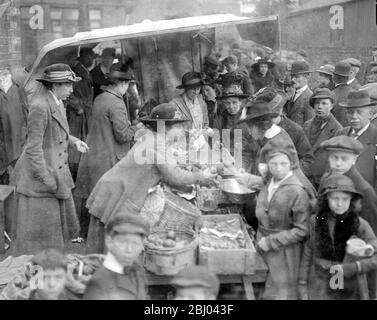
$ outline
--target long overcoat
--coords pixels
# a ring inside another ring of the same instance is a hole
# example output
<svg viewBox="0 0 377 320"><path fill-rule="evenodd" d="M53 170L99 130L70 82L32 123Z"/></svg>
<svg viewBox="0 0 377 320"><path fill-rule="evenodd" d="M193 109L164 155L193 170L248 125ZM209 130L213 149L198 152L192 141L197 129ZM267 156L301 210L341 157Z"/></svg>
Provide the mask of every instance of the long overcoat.
<svg viewBox="0 0 377 320"><path fill-rule="evenodd" d="M286 114L287 117L298 124L302 127L304 123L314 117L315 114L313 108L309 105L309 100L313 93L308 87L294 102L290 101L287 103Z"/></svg>
<svg viewBox="0 0 377 320"><path fill-rule="evenodd" d="M344 127L349 126L348 121L346 115L346 109L338 104L342 103L346 103L348 94L352 90L351 86L346 83L342 83L337 85L333 91L335 94L336 98L334 103L333 108L331 111L334 116L339 123Z"/></svg>
<svg viewBox="0 0 377 320"><path fill-rule="evenodd" d="M256 214L259 224L257 234L257 242L265 236L269 251L261 253L269 269L266 281L264 299L284 300L289 299L297 299L298 295L298 277L301 253L303 242L308 232L309 206L309 198L298 178L294 174L282 182L274 194L269 202L267 197L268 195L267 184L260 192L257 199Z"/></svg>

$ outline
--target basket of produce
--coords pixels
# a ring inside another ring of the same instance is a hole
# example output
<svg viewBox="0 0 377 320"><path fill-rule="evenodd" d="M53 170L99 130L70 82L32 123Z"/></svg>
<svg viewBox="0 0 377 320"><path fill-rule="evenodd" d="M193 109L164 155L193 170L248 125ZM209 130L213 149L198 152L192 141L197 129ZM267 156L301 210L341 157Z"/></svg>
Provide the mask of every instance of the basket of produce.
<svg viewBox="0 0 377 320"><path fill-rule="evenodd" d="M196 233L193 231L179 231L170 229L172 230L168 230L153 231L146 240L144 258L144 265L147 270L158 275L174 275L184 268L190 265L194 265L196 262L196 251L198 243L198 239Z"/></svg>
<svg viewBox="0 0 377 320"><path fill-rule="evenodd" d="M220 182L220 188L227 197L231 203L236 204L242 204L246 203L249 199L255 195L256 191L257 190L252 190L247 188L239 183L236 179L225 179Z"/></svg>
<svg viewBox="0 0 377 320"><path fill-rule="evenodd" d="M199 234L199 264L207 266L212 271L217 274L249 274L253 272L255 264L256 255L256 251L251 239L246 229L246 225L239 214L230 214L228 215L206 215L201 218L202 222L201 228Z"/></svg>
<svg viewBox="0 0 377 320"><path fill-rule="evenodd" d="M177 195L165 190L164 193L165 199L165 203L163 211L160 216L159 220L153 228L160 230L166 229L179 230L192 230L201 215L201 211L193 204L187 200Z"/></svg>

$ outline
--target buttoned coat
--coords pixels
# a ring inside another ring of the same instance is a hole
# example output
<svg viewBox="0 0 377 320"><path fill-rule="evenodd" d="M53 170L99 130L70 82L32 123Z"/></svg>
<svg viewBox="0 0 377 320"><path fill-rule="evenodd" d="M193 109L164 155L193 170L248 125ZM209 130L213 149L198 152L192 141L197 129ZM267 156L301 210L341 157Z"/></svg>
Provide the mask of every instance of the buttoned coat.
<svg viewBox="0 0 377 320"><path fill-rule="evenodd" d="M308 233L308 221L310 213L309 204L309 198L298 178L294 174L282 182L273 195L270 201L268 201L268 186L266 185L260 192L257 199L256 214L259 224L257 235L257 242L263 237L265 237L269 251L261 253L269 269L266 281L264 296L265 299L297 299L298 294L297 287L301 253L303 242Z"/></svg>
<svg viewBox="0 0 377 320"><path fill-rule="evenodd" d="M131 123L127 109L122 96L112 91L105 91L96 98L94 102L92 116L90 123L88 136L86 142L90 148L88 152L82 156L80 161L74 194L82 198L87 199L91 191L101 176L110 169L127 154L130 149L135 131L135 127L130 125Z"/></svg>
<svg viewBox="0 0 377 320"><path fill-rule="evenodd" d="M329 139L335 136L338 130L342 130L342 127L332 114L331 115L328 121L322 129L320 134L315 142L312 146L312 151L314 155L314 162L311 168L311 176L315 184L319 184L322 176L325 173L328 166L328 152L321 148L320 149L320 144L324 141ZM310 142L313 123L314 118L304 123L304 131Z"/></svg>
<svg viewBox="0 0 377 320"><path fill-rule="evenodd" d="M314 117L315 114L313 108L309 105L309 100L313 93L308 87L294 102L290 101L287 103L286 116L290 119L298 124L302 127L304 123Z"/></svg>
<svg viewBox="0 0 377 320"><path fill-rule="evenodd" d="M191 128L193 124L193 119L191 115L190 110L185 101L183 97L184 93L177 97L173 98L169 103L178 107L181 112L190 120ZM202 111L203 117L203 128L207 128L209 126L209 122L207 106L200 94L198 98L200 106Z"/></svg>
<svg viewBox="0 0 377 320"><path fill-rule="evenodd" d="M342 83L338 85L337 84L333 92L334 92L336 97L333 106L332 113L338 122L344 127L349 126L348 121L346 115L346 110L345 108L340 106L339 104L342 103L346 103L347 101L347 97L350 91L352 91L352 90L351 86L346 83Z"/></svg>
<svg viewBox="0 0 377 320"><path fill-rule="evenodd" d="M108 269L103 266L100 267L94 274L87 285L83 298L85 300L146 300L146 282L143 268L135 263L134 270L130 271L128 275L119 274Z"/></svg>
<svg viewBox="0 0 377 320"><path fill-rule="evenodd" d="M364 148L362 152L358 157L356 163L356 167L359 172L370 185L376 190L377 184L376 177L376 159L375 159L377 151L377 128L371 123L366 131L362 133L358 140L363 144ZM347 127L339 131L338 131L336 135L343 135L350 136L352 132L352 127Z"/></svg>

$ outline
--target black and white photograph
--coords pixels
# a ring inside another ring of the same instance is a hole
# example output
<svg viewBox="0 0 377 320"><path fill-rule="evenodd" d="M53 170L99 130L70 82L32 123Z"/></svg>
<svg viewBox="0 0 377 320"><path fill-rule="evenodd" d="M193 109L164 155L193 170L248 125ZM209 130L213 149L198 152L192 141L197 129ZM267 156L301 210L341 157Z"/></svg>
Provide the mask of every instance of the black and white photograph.
<svg viewBox="0 0 377 320"><path fill-rule="evenodd" d="M377 0L0 0L0 300L142 300L146 303L137 312L137 317L230 317L240 310L237 300L377 300ZM185 300L186 308L179 307L177 300Z"/></svg>

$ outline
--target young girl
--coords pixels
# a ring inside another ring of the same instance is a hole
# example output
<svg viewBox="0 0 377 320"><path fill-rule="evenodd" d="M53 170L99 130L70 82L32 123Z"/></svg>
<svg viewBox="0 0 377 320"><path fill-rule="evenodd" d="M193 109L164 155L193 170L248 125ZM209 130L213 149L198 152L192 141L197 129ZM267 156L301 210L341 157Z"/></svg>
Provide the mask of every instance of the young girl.
<svg viewBox="0 0 377 320"><path fill-rule="evenodd" d="M358 295L356 273L366 273L377 268L377 259L375 255L356 262L345 262L347 242L351 237L357 237L372 245L375 251L377 247L377 239L368 223L358 215L356 208L361 206L357 203L361 198L361 194L357 192L351 179L343 175L331 175L324 180L318 212L310 218L309 238L305 245L304 252L300 269L299 283L300 299L333 300L357 299ZM337 288L331 279L335 274L335 269L343 271L343 288Z"/></svg>
<svg viewBox="0 0 377 320"><path fill-rule="evenodd" d="M302 243L308 232L309 198L301 183L292 171L296 165L294 158L296 153L294 147L282 141L269 141L261 151L261 155L266 161L268 169L266 183L258 195L256 209L256 215L259 224L256 238L258 247L269 269L263 299L298 299L298 276Z"/></svg>

